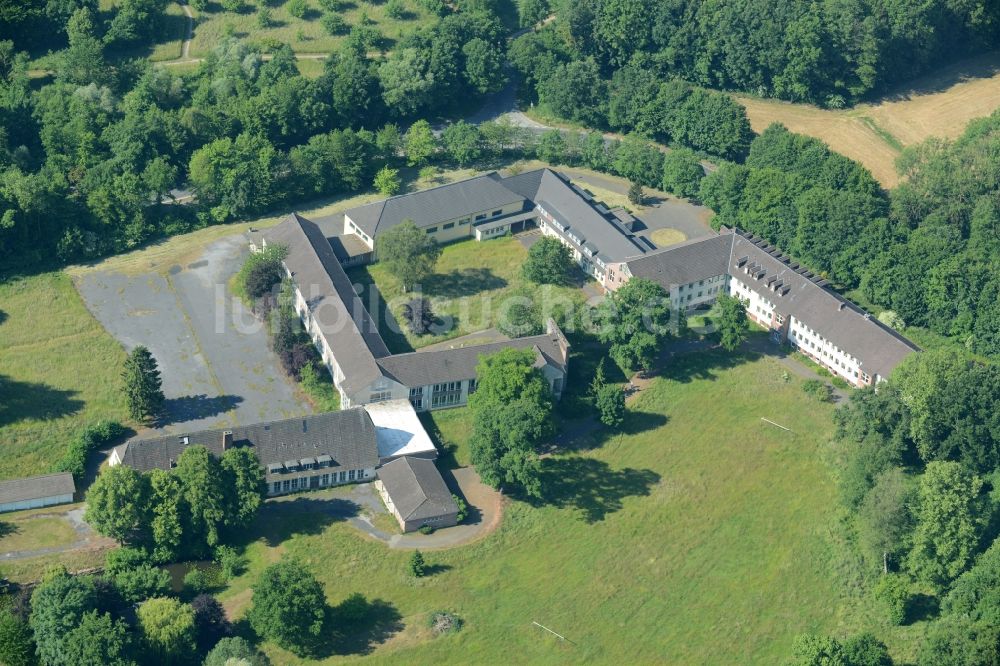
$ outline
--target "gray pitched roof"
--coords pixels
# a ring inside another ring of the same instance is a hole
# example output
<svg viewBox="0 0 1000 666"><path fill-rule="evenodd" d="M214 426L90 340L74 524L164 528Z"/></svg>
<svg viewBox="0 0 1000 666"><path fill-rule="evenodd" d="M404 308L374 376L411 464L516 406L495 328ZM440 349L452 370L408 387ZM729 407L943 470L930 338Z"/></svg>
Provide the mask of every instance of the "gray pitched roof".
<svg viewBox="0 0 1000 666"><path fill-rule="evenodd" d="M376 467L379 461L375 426L363 406L341 411L222 429L217 429L139 440L131 440L117 449L123 464L141 471L156 469L169 470L185 448L195 445L205 446L217 458L223 454L223 432L232 431L233 447L252 446L262 466L289 461L328 455L332 458L331 468L359 469Z"/></svg>
<svg viewBox="0 0 1000 666"><path fill-rule="evenodd" d="M58 473L24 478L0 481L0 504L19 502L75 493L75 486L72 474L68 473Z"/></svg>
<svg viewBox="0 0 1000 666"><path fill-rule="evenodd" d="M859 360L863 371L886 378L904 358L918 349L915 345L827 287L826 283L769 245L747 234L738 231L733 234L733 244L727 272L740 280L775 304L778 311L789 314L813 329L820 335ZM759 279L745 274L740 262L745 256L747 264L756 262L765 272ZM772 285L782 282L780 291L775 292L767 286L770 281ZM780 295L786 286L787 293Z"/></svg>
<svg viewBox="0 0 1000 666"><path fill-rule="evenodd" d="M348 210L346 214L360 228L372 238L408 219L412 220L419 228L439 223L439 222L518 203L525 204L525 198L502 185L498 174L490 173L481 176L420 191L401 195Z"/></svg>
<svg viewBox="0 0 1000 666"><path fill-rule="evenodd" d="M457 506L433 461L407 456L403 456L381 467L377 473L403 521L427 519L449 514L457 513Z"/></svg>
<svg viewBox="0 0 1000 666"><path fill-rule="evenodd" d="M648 279L658 283L669 291L671 285L681 285L727 273L733 240L732 234L726 234L703 239L692 240L652 253L631 259L626 262L631 276Z"/></svg>
<svg viewBox="0 0 1000 666"><path fill-rule="evenodd" d="M548 213L570 228L563 235L578 247L582 247L585 241L596 247L597 251L605 262L615 262L647 252L647 247L625 228L609 210L599 211L592 199L579 188L574 188L565 177L545 168L541 174L534 201Z"/></svg>
<svg viewBox="0 0 1000 666"><path fill-rule="evenodd" d="M264 233L268 243L285 245L289 251L283 263L290 272L344 374L343 387L349 392L369 385L381 376L375 358L389 355L389 351L379 333L377 327L355 291L352 284L323 233L314 223L293 213L284 222Z"/></svg>
<svg viewBox="0 0 1000 666"><path fill-rule="evenodd" d="M475 378L479 358L508 348L533 350L536 354L536 368L548 364L565 370L567 361L566 342L561 332L556 329L552 333L518 338L513 340L433 351L420 351L395 355L379 359L378 363L386 375L403 385L411 388L445 382L465 380Z"/></svg>

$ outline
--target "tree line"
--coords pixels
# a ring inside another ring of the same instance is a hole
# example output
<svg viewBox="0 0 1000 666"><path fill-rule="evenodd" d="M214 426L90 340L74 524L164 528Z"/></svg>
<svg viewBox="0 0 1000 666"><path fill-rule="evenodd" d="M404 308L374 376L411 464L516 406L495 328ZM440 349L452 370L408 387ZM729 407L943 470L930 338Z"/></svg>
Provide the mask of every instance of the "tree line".
<svg viewBox="0 0 1000 666"><path fill-rule="evenodd" d="M590 61L608 79L623 68L635 67L661 80L680 78L702 86L744 91L761 96L840 107L914 77L949 60L994 49L1000 26L1000 7L984 0L963 3L947 0L902 5L886 0L814 3L801 0L779 2L756 0L741 3L682 0L659 2L652 0L555 0L550 4L558 19L546 29L552 33L551 40L568 59L577 63Z"/></svg>
<svg viewBox="0 0 1000 666"><path fill-rule="evenodd" d="M994 606L1000 586L996 539L1000 534L1000 503L997 496L997 472L1000 467L1000 371L995 365L971 360L958 352L938 350L912 355L895 370L889 382L853 392L847 405L835 412L838 442L844 459L840 481L846 531L864 566L858 573L891 625L913 622L921 593L931 593L940 604L941 612L932 621L918 653L918 665L994 663L1000 656L1000 620ZM813 663L817 654L829 654L842 648L836 640L813 638L798 643L799 664Z"/></svg>

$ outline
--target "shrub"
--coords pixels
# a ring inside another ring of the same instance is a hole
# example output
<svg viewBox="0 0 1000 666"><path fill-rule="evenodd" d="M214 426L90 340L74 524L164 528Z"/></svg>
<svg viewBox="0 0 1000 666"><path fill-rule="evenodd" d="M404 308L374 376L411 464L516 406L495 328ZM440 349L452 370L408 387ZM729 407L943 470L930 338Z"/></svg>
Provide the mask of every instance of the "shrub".
<svg viewBox="0 0 1000 666"><path fill-rule="evenodd" d="M425 561L419 550L415 550L409 560L407 569L411 576L416 577L423 577L425 573Z"/></svg>
<svg viewBox="0 0 1000 666"><path fill-rule="evenodd" d="M227 637L220 640L205 657L203 666L231 666L236 663L242 666L269 666L270 662L268 658L261 653L243 638L235 637Z"/></svg>
<svg viewBox="0 0 1000 666"><path fill-rule="evenodd" d="M88 426L69 444L62 458L54 467L54 471L61 472L70 472L77 481L81 480L85 473L87 459L90 453L105 445L109 444L125 434L126 430L119 422L99 422L93 425Z"/></svg>
<svg viewBox="0 0 1000 666"><path fill-rule="evenodd" d="M900 574L890 573L882 575L874 587L873 591L875 598L881 602L885 608L887 617L894 625L901 625L905 620L910 596L908 579Z"/></svg>
<svg viewBox="0 0 1000 666"><path fill-rule="evenodd" d="M831 375L830 371L825 368L821 367L820 367L816 369L816 374L821 377L830 377Z"/></svg>
<svg viewBox="0 0 1000 666"><path fill-rule="evenodd" d="M336 12L341 10L343 6L343 0L319 0L319 4L321 8L325 11L330 12Z"/></svg>
<svg viewBox="0 0 1000 666"><path fill-rule="evenodd" d="M292 16L299 19L304 18L309 8L308 3L304 0L289 0L285 5L286 11Z"/></svg>
<svg viewBox="0 0 1000 666"><path fill-rule="evenodd" d="M240 575L245 571L247 560L233 547L224 545L220 545L215 548L213 560L219 565L222 574L228 580Z"/></svg>
<svg viewBox="0 0 1000 666"><path fill-rule="evenodd" d="M802 387L803 392L816 399L822 401L829 401L831 392L829 385L819 380L812 379L803 382Z"/></svg>
<svg viewBox="0 0 1000 666"><path fill-rule="evenodd" d="M618 385L612 384L606 384L598 389L596 397L596 402L598 409L600 422L606 426L614 428L619 426L624 422L625 408L625 396L623 391Z"/></svg>
<svg viewBox="0 0 1000 666"><path fill-rule="evenodd" d="M468 507L464 500L456 494L452 494L452 497L458 509L456 519L459 524L466 519L468 512Z"/></svg>
<svg viewBox="0 0 1000 666"><path fill-rule="evenodd" d="M435 321L430 302L427 298L416 298L403 305L402 311L403 317L406 322L409 329L414 335L423 335L429 332Z"/></svg>
<svg viewBox="0 0 1000 666"><path fill-rule="evenodd" d="M328 12L323 14L320 20L321 25L328 34L334 36L344 33L347 27L347 24L343 17L339 14L331 12Z"/></svg>
<svg viewBox="0 0 1000 666"><path fill-rule="evenodd" d="M423 524L418 530L421 534L428 535L432 534L434 531L434 527L427 524Z"/></svg>
<svg viewBox="0 0 1000 666"><path fill-rule="evenodd" d="M256 17L256 21L259 28L264 29L271 27L273 24L273 16L271 8L263 6L258 9Z"/></svg>
<svg viewBox="0 0 1000 666"><path fill-rule="evenodd" d="M834 387L842 389L850 388L848 382L843 378L839 376L835 376L830 380Z"/></svg>
<svg viewBox="0 0 1000 666"><path fill-rule="evenodd" d="M387 17L398 20L403 18L406 14L405 4L401 0L388 0L385 11Z"/></svg>
<svg viewBox="0 0 1000 666"><path fill-rule="evenodd" d="M445 611L437 611L432 613L429 619L428 625L436 636L448 633L454 633L458 631L462 628L463 622L461 618L453 613Z"/></svg>
<svg viewBox="0 0 1000 666"><path fill-rule="evenodd" d="M221 0L221 4L224 10L228 12L240 12L243 8L243 4L242 0Z"/></svg>
<svg viewBox="0 0 1000 666"><path fill-rule="evenodd" d="M183 581L186 589L197 594L203 593L208 589L209 585L208 577L202 569L195 567L190 570L184 577Z"/></svg>

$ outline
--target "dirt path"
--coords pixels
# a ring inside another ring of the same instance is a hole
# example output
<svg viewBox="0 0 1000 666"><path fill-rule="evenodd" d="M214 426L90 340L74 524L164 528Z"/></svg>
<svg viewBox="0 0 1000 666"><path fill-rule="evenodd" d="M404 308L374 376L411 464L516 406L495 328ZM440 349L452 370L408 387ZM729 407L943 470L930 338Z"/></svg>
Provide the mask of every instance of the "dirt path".
<svg viewBox="0 0 1000 666"><path fill-rule="evenodd" d="M188 4L182 0L181 4L181 8L188 20L186 36L182 44L182 51L180 61L189 60L190 47L193 36L194 22L194 16Z"/></svg>

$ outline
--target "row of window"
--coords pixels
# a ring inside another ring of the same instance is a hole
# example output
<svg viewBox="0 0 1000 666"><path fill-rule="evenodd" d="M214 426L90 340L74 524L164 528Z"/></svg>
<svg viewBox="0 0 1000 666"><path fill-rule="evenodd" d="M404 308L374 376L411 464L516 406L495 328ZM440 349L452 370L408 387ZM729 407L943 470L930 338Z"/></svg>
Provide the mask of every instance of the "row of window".
<svg viewBox="0 0 1000 666"><path fill-rule="evenodd" d="M357 480L362 480L366 477L364 470L353 470L332 473L277 481L272 483L272 494L284 493L313 488L320 488L344 483Z"/></svg>
<svg viewBox="0 0 1000 666"><path fill-rule="evenodd" d="M461 218L458 222L458 226L464 226L469 224L472 218ZM445 230L454 228L457 223L454 222L443 223L442 229ZM478 214L474 217L477 222L487 219L488 215L484 213L482 214ZM502 213L502 209L493 211L490 215L490 217L499 217ZM434 233L438 231L438 227L436 226L426 228L426 233Z"/></svg>

